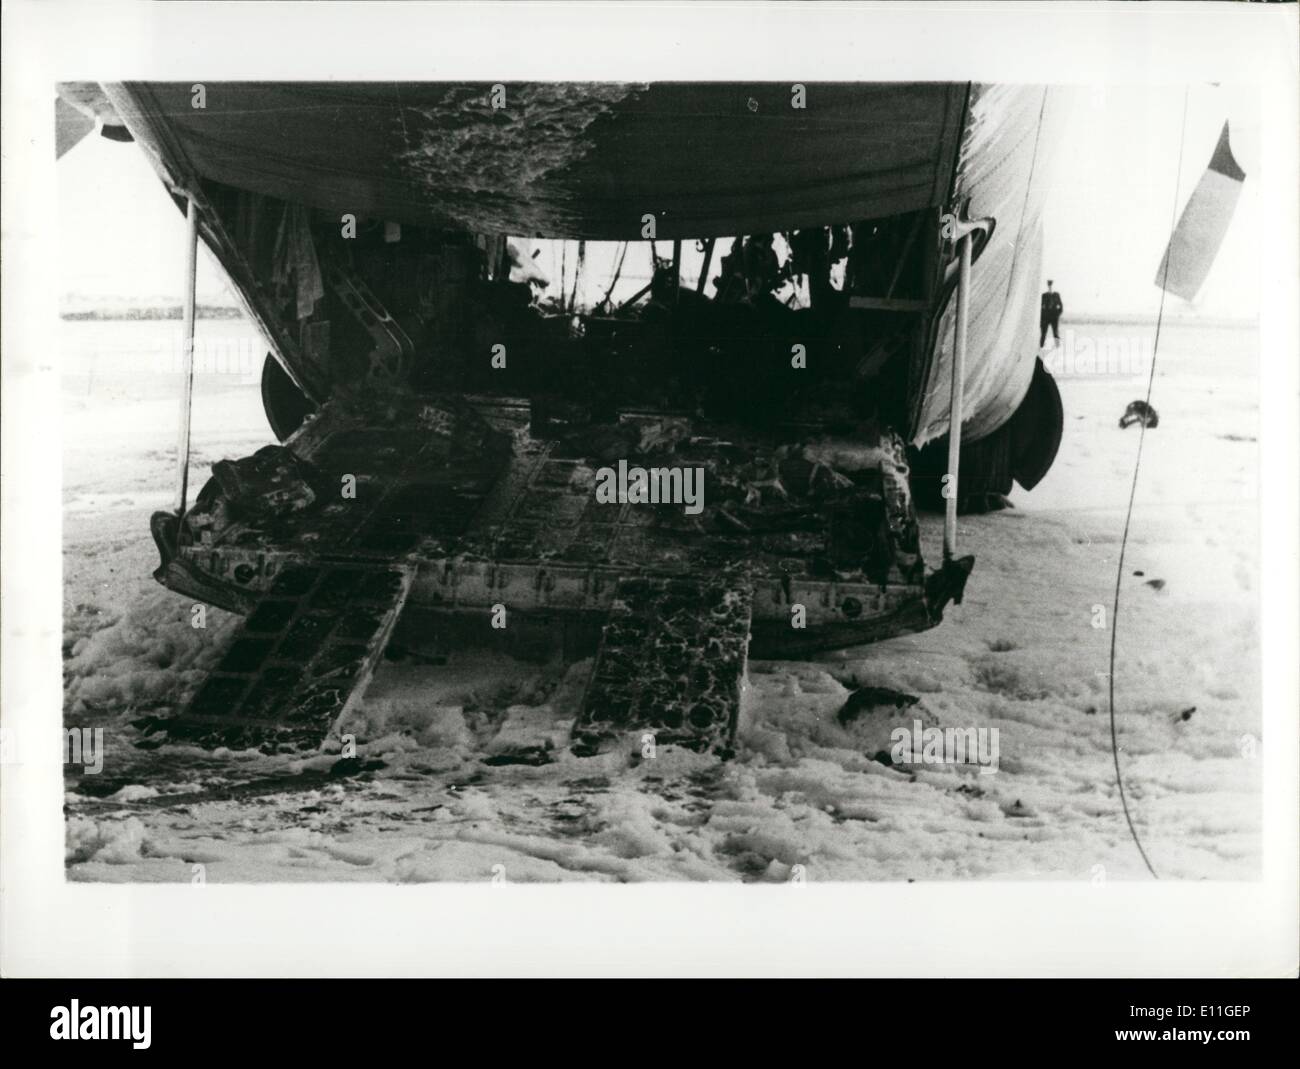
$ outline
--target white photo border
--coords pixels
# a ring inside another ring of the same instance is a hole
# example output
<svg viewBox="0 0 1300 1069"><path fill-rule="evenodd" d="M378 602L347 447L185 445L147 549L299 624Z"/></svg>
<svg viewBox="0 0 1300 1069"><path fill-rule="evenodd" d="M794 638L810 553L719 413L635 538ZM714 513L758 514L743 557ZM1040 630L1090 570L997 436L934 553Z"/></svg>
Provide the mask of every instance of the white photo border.
<svg viewBox="0 0 1300 1069"><path fill-rule="evenodd" d="M1055 3L617 3L422 4L418 3L73 3L14 0L3 8L3 494L0 706L6 731L38 741L0 771L0 972L8 976L150 976L695 975L1195 976L1294 975L1297 967L1297 708L1300 381L1297 246L1297 21L1295 5ZM1259 84L1262 110L1264 196L1276 227L1261 245L1261 522L1265 847L1262 879L1247 882L992 882L754 885L88 885L65 881L62 770L54 726L61 718L62 589L59 371L52 347L58 285L52 106L55 80L94 79L622 80L702 79L1183 83L1213 81Z"/></svg>

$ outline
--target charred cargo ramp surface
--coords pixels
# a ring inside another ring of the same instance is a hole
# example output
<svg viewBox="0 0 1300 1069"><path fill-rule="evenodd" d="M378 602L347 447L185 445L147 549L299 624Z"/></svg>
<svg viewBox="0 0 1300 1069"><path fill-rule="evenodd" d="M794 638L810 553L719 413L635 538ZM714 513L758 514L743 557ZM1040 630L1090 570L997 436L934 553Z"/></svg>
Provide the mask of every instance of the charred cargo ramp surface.
<svg viewBox="0 0 1300 1069"><path fill-rule="evenodd" d="M926 576L910 499L903 446L891 433L863 428L850 440L693 425L682 419L627 413L614 425L622 435L617 450L653 469L674 466L702 470L704 506L693 516L678 502L609 501L598 494L600 464L581 449L599 430L581 427L552 442L532 435L526 407L448 399L358 408L331 402L283 447L272 446L242 464L243 479L220 469L180 523L170 512L155 514L161 582L182 593L250 615L226 658L181 716L166 725L171 735L216 743L240 739L274 747L321 743L368 678L405 603L490 636L493 621L515 616L599 638L594 651L577 639L567 653L597 653L592 678L574 733L577 752L593 752L623 733L651 731L667 742L726 753L733 741L747 652L767 657L793 656L925 629L938 623L948 600L959 599L972 559L957 560Z"/></svg>

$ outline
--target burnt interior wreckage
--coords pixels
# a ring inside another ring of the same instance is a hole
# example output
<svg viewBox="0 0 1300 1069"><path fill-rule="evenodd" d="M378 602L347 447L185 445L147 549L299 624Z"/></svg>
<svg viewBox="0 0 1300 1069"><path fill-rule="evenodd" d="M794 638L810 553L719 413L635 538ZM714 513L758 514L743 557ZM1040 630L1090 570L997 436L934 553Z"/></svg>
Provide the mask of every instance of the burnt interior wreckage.
<svg viewBox="0 0 1300 1069"><path fill-rule="evenodd" d="M955 554L955 514L1042 479L1060 443L1060 398L1034 351L1042 187L1054 107L1045 87L808 83L804 108L793 107L788 84L127 84L92 86L62 96L94 100L107 133L139 142L271 344L262 379L267 417L281 443L217 465L191 504L186 501L188 394L183 402L179 509L153 516L161 583L183 595L247 615L233 643L187 707L155 736L274 747L320 746L364 687L399 623L447 645L475 635L527 656L595 657L572 736L577 753L594 753L628 732L726 754L733 741L747 656L792 657L932 628L962 595L974 558ZM639 294L586 302L538 282L527 250L536 238L560 241L575 264L604 241L653 267ZM649 469L704 469L704 510L597 499L597 470L620 462ZM922 559L914 501L949 509L943 561L928 569ZM684 254L703 261L693 280L683 275ZM955 496L939 490L960 461Z"/></svg>

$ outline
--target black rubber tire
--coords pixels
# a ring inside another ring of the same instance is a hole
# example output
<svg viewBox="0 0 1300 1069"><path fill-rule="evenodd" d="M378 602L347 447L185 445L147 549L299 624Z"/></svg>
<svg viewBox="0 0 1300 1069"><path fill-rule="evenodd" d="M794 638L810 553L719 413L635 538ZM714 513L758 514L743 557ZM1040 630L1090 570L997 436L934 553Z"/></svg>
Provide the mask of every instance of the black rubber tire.
<svg viewBox="0 0 1300 1069"><path fill-rule="evenodd" d="M969 443L963 442L958 477L958 512L963 514L988 512L990 498L1005 497L1012 489L1011 459L1009 453L1010 431L1004 427L977 442ZM913 451L911 459L911 484L916 509L929 512L943 512L947 506L942 494L943 477L947 470L948 436L944 435L918 451Z"/></svg>
<svg viewBox="0 0 1300 1069"><path fill-rule="evenodd" d="M1009 424L1011 439L1012 475L1025 490L1032 490L1052 467L1062 440L1064 420L1063 404L1057 384L1038 357L1029 391Z"/></svg>
<svg viewBox="0 0 1300 1069"><path fill-rule="evenodd" d="M268 353L265 359L261 379L261 395L265 413L272 430L279 442L283 442L295 432L309 415L315 412L316 407L302 392L272 355Z"/></svg>

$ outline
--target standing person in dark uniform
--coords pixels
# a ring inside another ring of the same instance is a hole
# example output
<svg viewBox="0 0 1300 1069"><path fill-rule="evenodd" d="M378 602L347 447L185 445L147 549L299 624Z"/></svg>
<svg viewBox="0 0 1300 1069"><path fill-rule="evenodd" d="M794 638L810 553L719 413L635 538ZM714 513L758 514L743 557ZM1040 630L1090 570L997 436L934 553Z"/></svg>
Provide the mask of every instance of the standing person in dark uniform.
<svg viewBox="0 0 1300 1069"><path fill-rule="evenodd" d="M748 296L751 301L767 296L780 281L781 275L779 260L773 246L773 234L756 234L746 240L743 247L743 267L748 290Z"/></svg>
<svg viewBox="0 0 1300 1069"><path fill-rule="evenodd" d="M1047 291L1041 295L1040 324L1040 350L1045 342L1047 331L1050 326L1056 346L1060 344L1059 323L1063 310L1063 304L1060 294L1053 290L1053 280L1047 280Z"/></svg>

